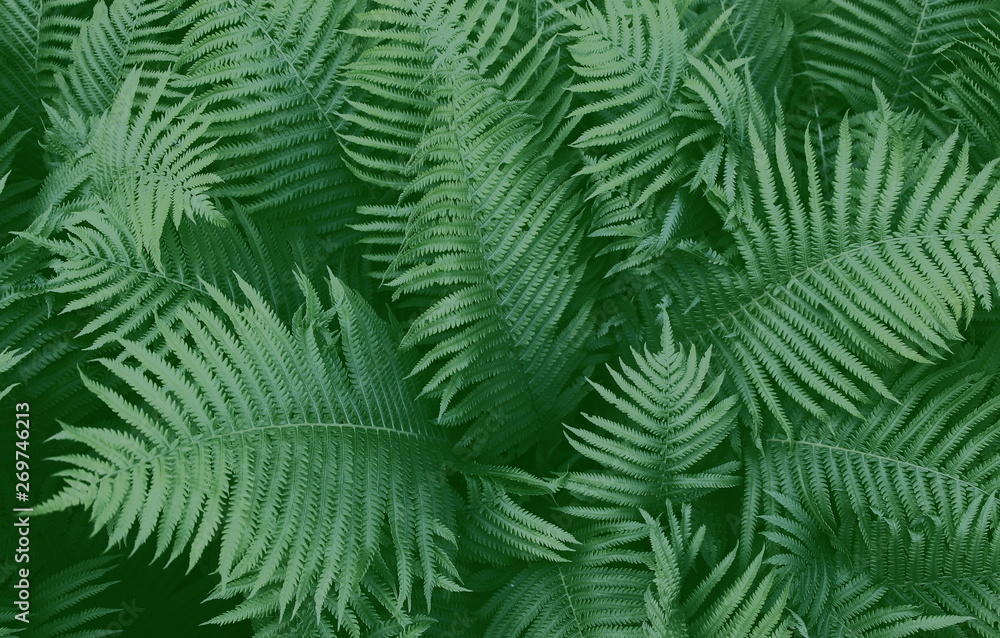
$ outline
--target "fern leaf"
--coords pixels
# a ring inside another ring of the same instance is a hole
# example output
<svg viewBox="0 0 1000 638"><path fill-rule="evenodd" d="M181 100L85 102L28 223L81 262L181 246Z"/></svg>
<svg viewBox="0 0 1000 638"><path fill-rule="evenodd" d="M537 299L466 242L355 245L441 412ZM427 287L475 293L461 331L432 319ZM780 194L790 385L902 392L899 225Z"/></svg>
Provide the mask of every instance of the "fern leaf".
<svg viewBox="0 0 1000 638"><path fill-rule="evenodd" d="M621 395L594 383L597 392L627 418L624 423L597 416L586 416L598 431L569 428L570 442L579 453L602 466L602 471L570 473L567 478L567 488L580 498L593 499L615 505L658 511L666 501L691 499L713 490L738 484L731 463L702 469L704 459L733 429L738 408L735 397L719 396L723 379L710 377L710 354L699 357L692 347L687 353L674 344L669 325L665 323L660 353L634 352L636 368L623 365L621 372L610 370Z"/></svg>
<svg viewBox="0 0 1000 638"><path fill-rule="evenodd" d="M402 346L430 345L414 370L433 373L423 391L439 396L443 424L472 424L462 444L473 455L487 449L498 455L520 449L574 405L573 374L582 361L589 307L573 298L584 272L578 262L580 235L575 212L581 203L571 192L575 184L566 168L552 165L548 139L533 138L535 129L530 118L515 104L508 103L495 85L468 69L466 59L459 59L440 85L433 129L421 144L421 167L399 206L365 209L376 220L359 228L371 233L369 243L384 246L373 258L392 265L387 275L397 294L419 295L437 287L436 301L413 320Z"/></svg>
<svg viewBox="0 0 1000 638"><path fill-rule="evenodd" d="M241 307L210 288L217 311L195 302L179 315L184 335L161 325L162 336L173 355L169 360L137 343L122 341L127 360L100 360L133 394L127 397L89 380L89 387L117 413L129 430L66 426L60 437L89 446L90 454L61 457L69 465L63 490L41 508L48 511L82 504L92 511L94 528L107 528L112 543L128 540L136 546L155 536L158 555L176 557L188 549L193 565L215 537L221 539L220 568L224 583L251 578L251 594L280 582L278 598L282 609L312 602L318 612L330 592L340 620L388 533L398 555L394 578L402 601L410 598L415 582L422 582L427 598L442 581L438 575L448 564L446 528L454 523L453 500L443 476L443 443L421 411L383 325L358 296L330 276L331 308L324 308L315 292L306 286L307 303L291 328L281 323L256 291L242 284L249 304Z"/></svg>
<svg viewBox="0 0 1000 638"><path fill-rule="evenodd" d="M715 266L677 269L678 299L682 312L671 315L681 337L712 348L744 397L757 425L762 419L761 404L789 429L782 396L787 396L819 418L828 420L830 403L857 417L872 388L885 397L892 396L877 372L901 360L922 362L943 357L977 307L989 307L1000 264L994 239L999 228L1000 189L993 162L977 173L970 173L967 147L956 152L957 134L921 158L908 152L884 119L863 154L864 168L854 170L854 139L846 119L842 124L832 192L825 193L817 173L815 152L807 142L807 174L804 186L796 175L782 137L777 135L773 155L751 128L756 168L755 184L741 196L734 212L735 234L746 272Z"/></svg>

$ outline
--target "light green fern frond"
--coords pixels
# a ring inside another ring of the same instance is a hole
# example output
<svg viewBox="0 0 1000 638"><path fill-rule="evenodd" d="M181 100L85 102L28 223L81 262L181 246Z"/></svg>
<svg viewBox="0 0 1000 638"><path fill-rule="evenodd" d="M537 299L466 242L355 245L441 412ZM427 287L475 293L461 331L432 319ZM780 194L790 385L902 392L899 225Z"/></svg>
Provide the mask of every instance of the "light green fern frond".
<svg viewBox="0 0 1000 638"><path fill-rule="evenodd" d="M732 431L738 409L736 398L720 395L723 379L710 374L710 353L700 357L693 348L686 352L675 344L669 325L665 322L660 352L633 352L636 368L623 364L620 372L610 368L618 393L593 383L601 396L626 418L624 422L588 415L596 431L568 427L570 442L579 453L603 467L601 471L578 471L568 474L566 486L574 494L583 499L660 512L668 501L691 499L713 490L737 485L739 479L735 474L736 464L728 462L709 468L702 462Z"/></svg>
<svg viewBox="0 0 1000 638"><path fill-rule="evenodd" d="M454 523L454 498L444 480L444 442L430 425L405 378L408 369L398 360L385 328L359 297L331 276L329 309L305 283L307 302L291 327L282 324L256 291L242 285L249 304L241 307L210 288L217 311L195 302L178 315L184 334L161 325L162 336L172 354L169 359L135 342L121 341L128 358L100 362L130 389L127 397L89 380L87 385L120 416L128 429L65 426L60 437L87 445L89 453L60 457L72 467L64 471L65 488L42 508L47 511L84 504L91 512L95 529L107 529L112 544L128 540L134 547L155 536L157 556L169 552L172 559L189 549L193 565L213 539L221 540L220 565L223 587L244 577L252 582L249 594L280 584L278 600L282 609L312 603L318 612L329 594L335 597L338 620L343 619L350 601L388 535L398 555L393 581L402 601L409 599L416 582L422 582L427 599L436 587L447 586L449 529Z"/></svg>
<svg viewBox="0 0 1000 638"><path fill-rule="evenodd" d="M877 371L901 360L922 362L941 357L977 308L992 306L992 289L1000 274L998 247L1000 186L994 176L995 162L976 173L970 173L968 147L956 151L957 134L921 156L911 152L884 119L857 152L847 119L842 122L832 192L823 192L811 141L806 143L807 166L804 183L793 167L780 130L772 153L751 128L756 177L742 192L733 214L735 235L745 271L712 265L688 268L679 261L671 317L680 337L710 347L743 396L756 424L762 421L762 405L789 429L783 398L787 396L820 418L828 420L830 403L857 417L870 389L891 397Z"/></svg>
<svg viewBox="0 0 1000 638"><path fill-rule="evenodd" d="M121 217L127 220L140 244L158 266L161 262L160 239L166 222L178 226L183 218L201 218L217 224L227 223L210 198L210 188L220 181L219 177L205 171L215 157L210 151L215 142L205 139L210 120L204 116L203 106L188 111L190 98L169 106L159 113L159 102L172 76L163 73L145 99L136 100L141 74L134 70L124 82L111 107L93 126L87 148L86 165L95 196L117 210L126 211Z"/></svg>

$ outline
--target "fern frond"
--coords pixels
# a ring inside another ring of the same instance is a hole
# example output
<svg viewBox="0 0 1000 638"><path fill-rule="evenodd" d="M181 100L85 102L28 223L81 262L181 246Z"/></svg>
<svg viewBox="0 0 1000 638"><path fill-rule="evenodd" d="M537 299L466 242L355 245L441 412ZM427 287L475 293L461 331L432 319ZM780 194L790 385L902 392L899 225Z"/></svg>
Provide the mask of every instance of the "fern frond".
<svg viewBox="0 0 1000 638"><path fill-rule="evenodd" d="M915 365L890 386L898 401L882 400L861 419L845 417L825 426L807 422L796 437L768 439L765 443L764 472L770 485L788 496L772 496L788 514L766 517L772 531L764 532L771 540L812 561L813 549L832 542L876 587L894 592L899 601L911 601L936 614L975 618L984 637L998 627L996 574L1000 561L1000 533L997 529L998 510L995 497L1000 481L996 423L1000 410L1000 397L995 396L995 380L989 375L970 370L967 363L942 368Z"/></svg>
<svg viewBox="0 0 1000 638"><path fill-rule="evenodd" d="M710 374L710 353L700 357L693 348L686 352L674 343L669 323L665 323L659 353L633 352L636 368L622 364L621 372L610 370L619 394L602 386L592 383L602 397L626 418L625 423L598 416L586 415L597 431L568 427L570 442L579 453L602 466L602 471L578 471L568 474L566 487L579 498L659 512L667 501L693 499L709 491L737 485L732 462L705 469L702 461L732 432L738 407L735 397L720 395L723 379Z"/></svg>
<svg viewBox="0 0 1000 638"><path fill-rule="evenodd" d="M290 319L299 302L292 274L295 267L308 269L309 264L293 262L293 253L279 235L265 234L241 212L237 212L238 223L227 227L185 224L176 229L166 227L160 237L161 257L159 266L145 252L124 211L99 204L73 213L53 237L24 236L51 252L54 275L46 284L47 290L63 301L62 313L85 313L93 317L81 326L77 337L94 338L90 346L95 349L125 339L148 345L159 336L154 319L173 328L176 315L192 300L210 304L209 287L220 290L231 299L240 293L232 272L256 288L281 317Z"/></svg>
<svg viewBox="0 0 1000 638"><path fill-rule="evenodd" d="M67 69L60 68L55 76L60 104L56 109L65 114L71 111L88 116L98 116L111 106L120 87L133 69L139 68L142 79L138 93L143 94L155 85L162 74L170 69L178 54L177 46L169 41L166 26L168 0L141 1L137 0L114 0L109 5L100 0L93 7L93 13L80 27L79 33L72 42L66 62Z"/></svg>
<svg viewBox="0 0 1000 638"><path fill-rule="evenodd" d="M920 103L921 84L929 80L940 55L939 49L972 39L983 17L1000 8L1000 3L993 0L833 0L831 8L801 39L808 72L819 84L835 86L854 108L861 110L874 106L870 89L873 82L887 95L891 107L900 108Z"/></svg>
<svg viewBox="0 0 1000 638"><path fill-rule="evenodd" d="M988 157L994 157L1000 153L1000 113L997 106L1000 102L1000 29L986 29L981 38L973 39L951 49L955 68L938 80L942 86L930 100L932 109L943 105L945 110L941 119L949 123L958 119L976 142L980 151Z"/></svg>
<svg viewBox="0 0 1000 638"><path fill-rule="evenodd" d="M857 417L870 389L891 397L877 371L902 360L921 362L943 357L977 307L991 307L992 289L1000 274L996 240L1000 227L1000 191L993 162L977 173L970 173L967 146L956 152L957 134L921 157L910 151L883 119L870 141L861 142L863 168L855 169L854 137L846 119L842 123L832 193L823 191L811 142L806 142L807 172L804 185L794 171L780 130L771 153L751 127L756 179L737 199L733 229L746 271L717 266L678 269L675 280L679 311L671 314L680 337L712 348L744 398L757 424L762 420L761 404L789 430L783 399L786 395L821 419L830 418L829 403Z"/></svg>
<svg viewBox="0 0 1000 638"><path fill-rule="evenodd" d="M640 522L596 523L578 534L581 544L572 555L569 563L536 563L524 568L502 585L483 610L491 619L483 638L550 638L556 636L584 636L588 638L638 638L643 636L642 625L645 619L644 595L653 575L646 566L646 553L627 548L630 544L648 537L646 526Z"/></svg>
<svg viewBox="0 0 1000 638"><path fill-rule="evenodd" d="M278 599L282 609L312 602L318 612L329 594L335 597L339 621L388 533L398 555L394 578L401 600L408 600L417 581L423 583L426 598L445 582L454 501L443 475L443 444L419 406L385 328L364 301L331 276L329 287L333 306L325 308L312 288L302 282L307 301L292 327L282 324L256 291L242 283L249 304L241 307L209 287L217 311L195 302L178 315L184 335L161 325L162 336L172 354L166 358L135 342L121 341L128 359L100 361L131 390L130 398L89 380L88 386L117 413L129 430L65 426L60 437L87 445L89 453L60 457L72 467L64 471L66 486L40 509L46 511L84 504L92 512L94 529L107 529L112 544L128 540L136 547L155 535L157 556L169 552L173 559L187 550L194 565L214 538L221 539L220 564L223 586L244 577L252 581L250 594L280 583Z"/></svg>
<svg viewBox="0 0 1000 638"><path fill-rule="evenodd" d="M348 68L343 78L353 92L342 117L353 125L340 134L353 171L367 182L403 191L412 178L414 154L427 130L435 104L433 76L442 68L442 60L459 55L470 60L479 74L495 82L509 100L550 101L550 105L538 104L532 114L541 120L560 99L559 90L551 90L552 76L557 72L551 36L546 40L534 21L523 19L521 2L501 0L488 9L483 2L472 5L463 1L427 0L413 3L396 0L377 0L371 9L360 14L358 27L349 32L372 43ZM558 115L547 119L558 125Z"/></svg>
<svg viewBox="0 0 1000 638"><path fill-rule="evenodd" d="M466 519L461 536L463 540L462 550L481 563L504 565L514 559L532 561L543 560L566 562L565 556L577 542L573 535L525 508L519 501L527 496L552 494L554 490L550 483L534 477L522 470L508 467L490 467L471 464L463 468L467 484Z"/></svg>
<svg viewBox="0 0 1000 638"><path fill-rule="evenodd" d="M205 170L215 157L209 151L215 144L204 137L209 124L201 107L188 111L189 98L158 112L159 101L172 77L164 73L145 99L136 100L141 74L133 70L124 82L112 105L93 127L88 145L87 165L95 196L107 202L108 206L129 212L122 215L132 226L139 243L157 265L161 264L160 237L168 220L178 227L182 218L202 218L216 224L223 224L227 221L209 198L209 189L221 179Z"/></svg>
<svg viewBox="0 0 1000 638"><path fill-rule="evenodd" d="M861 552L851 548L851 534L843 529L831 537L794 498L775 492L770 495L780 507L775 514L764 516L768 525L764 535L776 550L769 560L790 584L789 607L796 612L808 635L829 636L833 638L848 638L860 635L882 638L899 638L929 632L955 631L961 625L975 619L969 616L943 613L906 602L914 598L899 596L895 584L868 567L865 554L870 553L877 563L890 547L878 543ZM889 542L903 542L903 537L896 537Z"/></svg>
<svg viewBox="0 0 1000 638"><path fill-rule="evenodd" d="M641 188L636 204L640 204L676 178L680 170L673 160L677 143L675 127L670 125L682 85L689 72L688 44L673 3L640 0L632 7L622 0L611 0L604 11L592 6L573 15L575 30L568 35L574 39L569 49L576 63L573 69L579 79L570 90L592 100L576 108L575 115L605 114L607 121L590 127L577 138L574 145L583 149L606 148L609 154L583 168L584 175L602 172L612 175L593 189L592 197L632 183L639 183Z"/></svg>
<svg viewBox="0 0 1000 638"><path fill-rule="evenodd" d="M436 289L435 301L412 322L402 346L430 345L414 370L433 373L423 390L439 397L443 424L471 424L462 444L474 455L488 449L495 455L522 449L535 437L550 429L574 405L579 386L570 382L582 360L589 306L573 298L583 274L580 262L579 197L574 196L570 168L552 164L553 139L536 137L532 119L516 104L508 103L496 86L468 68L469 60L459 57L449 75L441 78L432 130L420 146L420 168L399 206L365 209L376 220L359 227L371 236L365 241L385 247L373 257L391 265L387 276L398 295L421 295Z"/></svg>
<svg viewBox="0 0 1000 638"><path fill-rule="evenodd" d="M356 0L332 3L322 1L216 0L190 3L175 1L182 9L171 26L184 32L178 69L184 78L178 86L197 92L194 104L212 119L207 135L220 140L216 148L219 158L214 168L222 182L213 188L213 195L237 199L253 215L266 215L270 221L305 223L321 222L333 232L348 223L362 193L342 161L336 135L345 121L337 114L346 106L347 88L337 77L358 53L357 40L347 32L361 3Z"/></svg>
<svg viewBox="0 0 1000 638"><path fill-rule="evenodd" d="M924 516L932 518L952 518L956 510L964 509L974 498L985 497L1000 487L1000 455L996 445L1000 432L984 427L1000 418L1000 398L988 394L991 378L963 370L963 365L937 369L917 365L889 388L897 400L882 399L862 417L839 416L828 427L806 422L789 440L778 437L765 439L765 450L770 463L788 464L799 485L796 489L812 514L832 528L844 516L858 519L863 531L872 514L896 520L907 520Z"/></svg>
<svg viewBox="0 0 1000 638"><path fill-rule="evenodd" d="M0 24L0 57L4 62L4 72L0 78L0 112L6 113L18 108L16 127L20 130L35 129L35 139L40 138L43 119L42 99L52 98L54 86L54 74L65 68L71 45L86 20L80 13L90 4L90 0L4 0L3 9L4 20Z"/></svg>
<svg viewBox="0 0 1000 638"><path fill-rule="evenodd" d="M89 607L87 601L118 582L106 578L114 568L113 559L108 557L86 559L50 574L33 586L29 625L13 619L13 614L4 609L0 610L0 618L6 626L0 626L0 636L23 636L27 638L99 638L116 635L115 629L99 627L98 622L114 614L118 610L102 607ZM12 587L5 583L7 589ZM23 629L29 633L21 633Z"/></svg>
<svg viewBox="0 0 1000 638"><path fill-rule="evenodd" d="M310 609L304 609L292 614L282 614L279 584L269 586L254 594L231 610L213 619L211 624L226 625L246 620L254 621L254 638L295 638L307 636L311 638L415 638L426 635L436 622L427 614L411 609L411 603L401 599L398 590L393 584L394 577L391 552L373 558L372 564L343 612L338 612L336 596L328 596L317 613ZM252 578L244 578L232 584L224 591L216 591L213 597L227 598L235 592L250 594L254 589ZM391 539L385 539L385 547L391 550Z"/></svg>
<svg viewBox="0 0 1000 638"><path fill-rule="evenodd" d="M646 638L791 638L791 624L785 610L788 589L780 586L776 572L764 566L763 554L758 555L745 570L738 572L734 568L737 551L732 551L693 587L684 585L685 577L689 576L704 530L690 538L680 534L684 529L677 518L671 514L670 536L664 533L660 525L646 515L652 547L654 583L645 596L648 621L644 626Z"/></svg>

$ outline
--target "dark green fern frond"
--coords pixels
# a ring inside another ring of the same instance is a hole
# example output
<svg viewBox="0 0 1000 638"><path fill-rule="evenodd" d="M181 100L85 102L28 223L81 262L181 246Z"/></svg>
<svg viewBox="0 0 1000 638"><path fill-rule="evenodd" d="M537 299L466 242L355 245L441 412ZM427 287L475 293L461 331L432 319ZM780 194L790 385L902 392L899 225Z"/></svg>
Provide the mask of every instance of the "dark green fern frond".
<svg viewBox="0 0 1000 638"><path fill-rule="evenodd" d="M474 455L488 449L494 454L523 449L534 438L547 432L574 406L580 385L571 382L582 361L589 307L573 296L584 274L580 262L579 198L571 192L579 182L571 178L571 167L553 164L550 150L558 139L538 138L533 120L519 105L507 102L497 87L468 69L469 60L459 57L449 75L441 78L432 130L420 146L420 169L399 206L365 209L376 220L359 228L372 235L369 242L383 247L372 257L390 265L387 276L399 295L422 295L436 289L435 301L414 320L403 341L403 347L430 346L414 370L432 373L423 391L439 396L443 424L471 424L462 444Z"/></svg>
<svg viewBox="0 0 1000 638"><path fill-rule="evenodd" d="M2 7L3 19L0 23L0 58L3 62L4 73L0 77L0 112L5 113L18 109L15 125L19 130L33 130L35 141L41 137L43 120L42 100L52 98L54 91L54 75L66 67L71 45L85 21L85 14L92 0L4 0Z"/></svg>
<svg viewBox="0 0 1000 638"><path fill-rule="evenodd" d="M18 176L11 177L17 155L18 147L26 135L26 131L13 131L9 130L17 112L13 111L0 118L0 234L24 227L24 214L28 206L29 192L33 185L34 180L22 179Z"/></svg>
<svg viewBox="0 0 1000 638"><path fill-rule="evenodd" d="M113 560L107 556L82 560L71 566L48 575L31 588L31 608L28 624L15 620L6 608L9 603L4 602L4 609L0 610L0 636L19 636L23 638L99 638L116 635L115 630L103 627L117 610L103 607L89 607L87 602L117 582L107 578L114 568ZM5 589L12 590L13 583L5 583ZM17 570L13 569L15 582Z"/></svg>
<svg viewBox="0 0 1000 638"><path fill-rule="evenodd" d="M398 589L393 583L395 576L391 553L392 539L386 538L384 542L385 553L374 557L357 590L343 611L339 611L336 597L330 594L317 612L310 608L283 614L280 596L280 584L271 585L256 593L252 578L244 578L230 585L225 591L215 592L214 597L229 597L236 592L251 596L231 610L213 619L211 624L226 625L250 619L254 627L254 638L417 638L428 634L436 622L425 612L424 605L401 599Z"/></svg>
<svg viewBox="0 0 1000 638"><path fill-rule="evenodd" d="M181 10L171 26L184 32L178 69L184 78L178 85L196 92L195 104L211 118L208 135L220 140L217 149L219 160L214 166L222 182L213 188L213 195L236 198L252 215L266 215L270 221L323 224L333 233L349 222L361 192L342 160L336 136L345 121L337 114L346 106L347 87L337 77L358 53L356 39L345 31L352 26L355 12L364 4L355 0L333 3L321 1L221 0L194 2L174 0L173 4Z"/></svg>
<svg viewBox="0 0 1000 638"><path fill-rule="evenodd" d="M680 518L670 515L670 536L647 515L653 557L654 585L646 594L646 608L649 619L644 628L646 638L788 638L792 635L790 619L785 610L788 588L781 585L776 571L765 566L761 553L742 572L734 569L737 551L730 552L693 587L686 583L705 531L703 527L692 535L689 525L683 526Z"/></svg>
<svg viewBox="0 0 1000 638"><path fill-rule="evenodd" d="M398 555L393 576L401 600L408 600L419 581L428 599L436 587L450 586L448 548L452 538L454 498L444 480L444 443L425 417L382 323L358 296L330 277L331 307L324 307L316 293L304 283L307 302L291 327L282 324L256 291L242 285L249 304L241 307L209 288L218 311L194 302L178 316L184 335L161 325L162 336L172 354L167 358L133 342L121 341L128 359L100 361L131 390L127 398L89 380L87 385L121 417L128 429L65 426L61 437L87 445L89 453L60 457L73 467L62 472L67 484L42 510L84 505L91 510L95 529L107 529L112 544L128 540L134 547L155 536L157 555L177 556L189 549L193 565L213 539L221 538L220 570L224 585L249 577L252 593L277 585L280 608L314 606L317 612L333 595L340 620L388 533Z"/></svg>
<svg viewBox="0 0 1000 638"><path fill-rule="evenodd" d="M166 26L168 0L115 0L109 5L100 0L93 6L93 13L81 27L71 46L68 57L68 69L60 69L54 78L59 88L58 110L65 114L71 111L87 115L99 115L110 107L119 89L133 69L140 68L143 80L138 91L143 94L156 85L162 73L168 71L177 57L177 46L168 41Z"/></svg>
<svg viewBox="0 0 1000 638"><path fill-rule="evenodd" d="M490 467L470 464L462 468L467 481L466 518L461 536L464 540L463 549L479 562L500 565L510 563L514 559L531 561L544 560L563 562L567 560L566 555L577 542L573 535L526 509L519 501L527 496L550 495L555 492L552 485L521 470L508 467Z"/></svg>
<svg viewBox="0 0 1000 638"><path fill-rule="evenodd" d="M813 516L832 528L844 517L856 518L864 530L872 514L899 521L919 518L952 519L974 499L987 496L1000 487L1000 452L997 444L1000 433L984 426L1000 419L1000 398L988 393L992 378L967 372L960 365L937 369L917 365L889 388L897 400L882 399L862 417L839 417L828 425L805 421L790 439L778 437L765 439L768 462L781 466L788 464L790 475L796 477L796 491Z"/></svg>
<svg viewBox="0 0 1000 638"><path fill-rule="evenodd" d="M618 392L593 384L599 393L625 417L624 422L587 414L596 431L568 427L570 442L578 452L604 467L601 471L571 472L567 478L567 489L583 499L660 512L668 501L693 499L710 491L736 485L740 479L734 474L737 464L728 463L706 468L702 462L732 431L738 406L736 398L720 395L723 379L710 374L710 353L700 357L693 348L686 352L674 342L669 323L665 323L659 353L633 352L636 368L623 364L620 372L610 368Z"/></svg>
<svg viewBox="0 0 1000 638"><path fill-rule="evenodd" d="M442 61L460 55L468 59L480 75L493 81L510 101L538 102L532 115L557 127L561 117L549 111L561 101L561 88L552 86L552 77L559 70L552 55L553 38L544 39L535 22L523 15L520 3L503 0L488 8L482 2L471 5L463 1L426 0L421 2L402 2L398 0L376 0L371 9L360 14L358 27L349 32L372 43L348 68L343 79L353 91L342 117L353 125L340 134L353 171L367 182L404 191L413 176L412 158L429 127L435 104L433 76L442 70Z"/></svg>
<svg viewBox="0 0 1000 638"><path fill-rule="evenodd" d="M746 62L755 88L767 92L766 98L782 97L791 82L792 65L788 50L793 34L793 24L785 2L742 2L731 0L694 0L686 9L684 21L695 34L708 30L709 35L716 34L706 49L707 53L720 55L723 59Z"/></svg>
<svg viewBox="0 0 1000 638"><path fill-rule="evenodd" d="M862 419L844 417L827 426L807 422L796 437L767 439L764 450L764 476L785 515L765 516L771 530L764 533L810 565L816 548L831 543L840 566L823 568L834 575L845 565L882 589L892 591L899 600L918 602L927 613L976 618L977 631L987 637L999 627L997 598L1000 538L996 492L1000 483L1000 455L996 428L1000 407L992 376L970 371L967 363L939 369L921 365L911 369L890 387L899 402L882 400ZM824 587L808 586L818 593L834 586L836 579L828 575Z"/></svg>
<svg viewBox="0 0 1000 638"><path fill-rule="evenodd" d="M30 353L17 350L7 349L0 350L0 373L5 375L26 356ZM6 396L16 384L10 384L5 387L0 386L0 399Z"/></svg>
<svg viewBox="0 0 1000 638"><path fill-rule="evenodd" d="M941 116L942 124L958 119L976 143L978 150L988 158L1000 155L1000 74L1000 28L986 30L982 37L952 48L951 53L954 59L954 69L941 78L938 94L931 97L931 108L946 107Z"/></svg>
<svg viewBox="0 0 1000 638"><path fill-rule="evenodd" d="M569 49L576 63L573 68L579 79L571 90L590 99L575 110L576 115L602 114L606 121L591 126L576 139L574 146L587 150L604 149L606 154L581 170L583 174L604 173L610 176L597 183L591 197L634 183L640 184L641 191L635 203L640 204L676 178L681 170L674 161L677 130L670 124L682 85L689 72L688 44L673 3L641 0L632 7L622 0L611 0L604 11L591 6L572 15L576 30L569 34L574 39Z"/></svg>
<svg viewBox="0 0 1000 638"><path fill-rule="evenodd" d="M913 599L898 596L895 584L866 569L864 555L849 551L850 535L845 533L830 538L795 499L779 493L772 493L771 497L780 505L776 514L764 516L768 526L764 534L774 550L768 561L789 585L788 607L797 614L804 635L829 636L833 638L851 638L861 635L874 638L903 638L913 635L953 635L958 626L973 619L967 616L937 613L906 602ZM880 556L891 551L887 545L872 545L871 554L878 560ZM890 542L900 542L903 538L894 538Z"/></svg>
<svg viewBox="0 0 1000 638"><path fill-rule="evenodd" d="M647 566L648 555L644 552L630 549L629 545L645 539L648 533L644 523L596 523L578 534L581 544L567 563L533 564L523 569L502 585L483 610L491 619L483 638L550 638L556 636L582 636L588 638L638 638L644 636L642 625L646 618L644 599L645 592L653 577Z"/></svg>
<svg viewBox="0 0 1000 638"><path fill-rule="evenodd" d="M835 86L853 108L863 110L874 106L870 89L873 82L888 96L890 107L897 108L921 105L922 85L930 80L934 67L940 56L939 49L973 39L982 19L1000 7L996 0L834 0L828 13L801 37L808 72L818 84Z"/></svg>

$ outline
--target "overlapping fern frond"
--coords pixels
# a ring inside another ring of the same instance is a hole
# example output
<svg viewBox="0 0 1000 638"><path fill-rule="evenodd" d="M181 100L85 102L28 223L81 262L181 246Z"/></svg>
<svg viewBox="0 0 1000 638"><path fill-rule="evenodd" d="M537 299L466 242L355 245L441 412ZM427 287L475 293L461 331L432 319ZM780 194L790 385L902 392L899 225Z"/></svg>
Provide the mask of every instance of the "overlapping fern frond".
<svg viewBox="0 0 1000 638"><path fill-rule="evenodd" d="M942 357L978 307L990 307L1000 265L995 241L1000 228L1000 191L993 162L978 172L970 169L968 147L958 148L957 133L920 158L908 148L885 119L870 138L856 139L846 119L842 122L832 189L824 192L811 142L806 142L806 175L796 174L780 131L771 150L762 143L755 129L750 129L756 169L752 185L745 188L733 212L734 233L743 262L740 270L713 265L684 268L676 277L680 309L673 316L680 337L710 346L744 398L758 424L765 409L788 428L785 395L823 420L829 418L831 404L857 417L871 390L892 397L878 372L902 360L924 362Z"/></svg>
<svg viewBox="0 0 1000 638"><path fill-rule="evenodd" d="M843 568L858 570L873 587L894 593L888 600L917 601L929 612L976 620L972 625L984 636L998 629L996 572L1000 564L1000 534L997 527L998 452L996 427L1000 406L994 393L995 379L963 363L942 368L916 366L889 387L898 401L883 399L862 418L843 417L827 426L806 420L791 439L778 436L765 440L764 470L782 514L767 517L770 536L797 558L788 565L810 560L808 547L830 543L841 562L834 562L825 585L804 584L805 590L832 596ZM812 613L819 618L823 604L817 604Z"/></svg>
<svg viewBox="0 0 1000 638"><path fill-rule="evenodd" d="M589 306L573 299L584 273L579 261L581 232L573 211L581 205L568 167L554 164L551 150L565 132L557 129L551 137L540 136L532 118L516 103L508 102L497 86L469 68L470 61L462 56L446 76L442 68L432 129L421 143L417 158L420 168L399 205L366 209L376 220L359 227L372 235L371 242L385 247L372 256L388 266L385 279L401 295L420 295L433 288L443 290L436 301L414 319L403 341L403 347L430 346L414 370L431 372L423 391L439 396L443 424L471 424L463 444L475 455L485 447L499 453L524 446L555 423L572 407L580 386L572 380L582 361Z"/></svg>
<svg viewBox="0 0 1000 638"><path fill-rule="evenodd" d="M185 596L209 596L206 635L270 638L597 638L906 638L994 638L1000 634L1000 341L995 297L1000 289L999 0L343 0L0 0L0 408L30 402L33 530L77 507L101 539L184 571ZM57 599L41 597L48 558L32 553L32 635L105 636L105 563L87 562L55 579ZM159 612L138 620L134 632L157 633ZM55 487L42 458L61 463Z"/></svg>
<svg viewBox="0 0 1000 638"><path fill-rule="evenodd" d="M361 194L342 160L336 137L344 122L338 113L345 107L346 87L337 80L344 67L357 54L355 40L345 34L362 2L273 2L269 0L219 0L215 2L172 1L169 5L177 11L170 27L184 33L177 68L183 77L177 86L196 93L194 103L212 118L207 134L217 139L218 162L213 167L222 180L212 191L215 196L236 198L252 215L264 215L271 221L318 224L325 233L337 233L348 222Z"/></svg>
<svg viewBox="0 0 1000 638"><path fill-rule="evenodd" d="M87 445L91 454L64 456L66 487L45 506L51 510L79 503L91 510L95 527L107 529L112 543L127 540L137 546L155 537L157 555L188 553L193 565L213 539L221 539L220 568L224 585L248 577L251 594L279 582L280 607L322 606L329 592L335 597L338 620L344 617L349 603L388 534L399 557L393 581L404 601L419 581L428 598L436 587L451 587L447 546L452 540L454 499L444 481L444 443L418 405L383 325L358 296L332 277L328 286L333 305L325 307L315 292L306 286L307 302L290 327L281 323L256 291L244 285L248 305L239 305L210 289L217 310L194 302L178 316L184 335L161 325L162 337L173 354L169 359L135 342L121 341L128 358L100 362L130 389L127 397L92 381L87 384L131 429L66 426L61 436ZM261 471L274 479L260 482Z"/></svg>
<svg viewBox="0 0 1000 638"><path fill-rule="evenodd" d="M94 606L91 600L118 582L109 578L115 567L113 559L106 556L81 560L77 563L52 573L36 584L33 593L36 612L30 615L31 621L26 625L16 620L12 611L8 611L6 602L0 612L0 636L31 638L99 638L116 635L116 631L108 626L108 620L117 610L101 606ZM17 570L13 569L11 573L15 575L15 583ZM9 583L7 588L14 589Z"/></svg>
<svg viewBox="0 0 1000 638"><path fill-rule="evenodd" d="M983 19L988 19L1000 6L995 0L877 0L870 2L855 0L834 0L826 13L802 39L808 72L819 83L836 87L852 107L860 109L875 106L870 91L873 81L888 98L893 109L918 105L926 82L930 79L943 47L974 39Z"/></svg>

